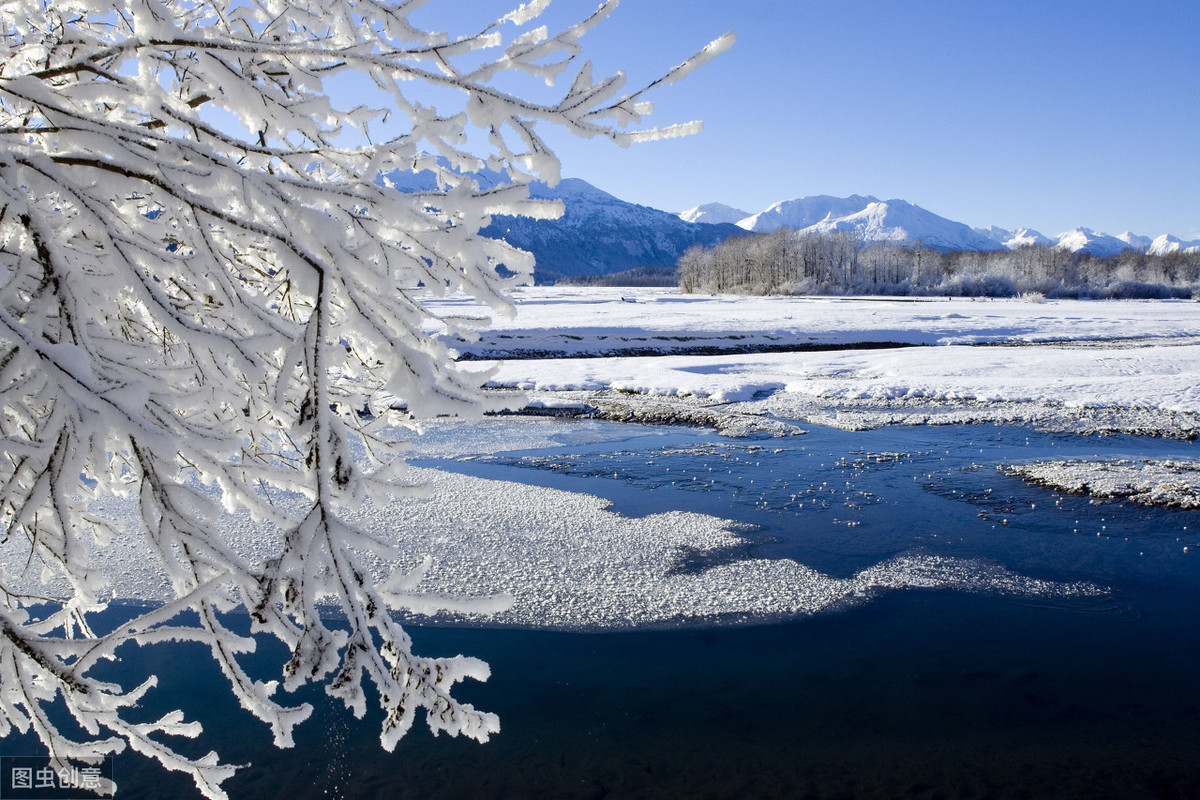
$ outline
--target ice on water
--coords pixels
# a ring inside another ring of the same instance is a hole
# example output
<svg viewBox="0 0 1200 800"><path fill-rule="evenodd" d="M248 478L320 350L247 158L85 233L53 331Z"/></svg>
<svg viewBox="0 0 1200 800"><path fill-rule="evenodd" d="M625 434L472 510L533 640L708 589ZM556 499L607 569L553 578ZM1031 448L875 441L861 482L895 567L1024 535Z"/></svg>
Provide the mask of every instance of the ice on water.
<svg viewBox="0 0 1200 800"><path fill-rule="evenodd" d="M1154 459L1114 459L1110 460L1053 460L1014 465L1009 468L1010 472L1033 483L1072 493L1089 495L1096 498L1124 498L1145 505L1187 509L1200 509L1200 462Z"/></svg>
<svg viewBox="0 0 1200 800"><path fill-rule="evenodd" d="M428 482L428 496L398 498L386 504L362 506L356 514L363 527L396 547L399 566L415 568L431 559L420 591L462 597L509 597L512 603L501 613L443 612L434 618L444 622L574 630L653 628L797 619L866 602L884 592L917 588L940 588L1031 597L1077 597L1104 594L1104 588L1090 583L1062 583L1023 576L991 562L912 549L846 576L832 576L790 558L757 558L744 553L740 524L713 515L675 510L635 518L615 512L597 495L416 467L413 477ZM425 436L414 439L415 454L428 457L455 457L484 448L493 452L552 447L578 447L614 435L587 425L574 426L564 442L564 425L517 419L479 424L445 421L432 425ZM134 550L132 537L119 539L95 554L97 565L117 576L114 588L119 597L165 601L170 590L153 571L138 566L151 562ZM250 561L271 552L277 532L232 514L220 522L237 532L231 539ZM700 569L680 569L682 560L731 551L742 553ZM111 518L126 515L133 526L137 509L114 498L103 510ZM901 458L891 452L877 458ZM8 562L21 556L9 551Z"/></svg>

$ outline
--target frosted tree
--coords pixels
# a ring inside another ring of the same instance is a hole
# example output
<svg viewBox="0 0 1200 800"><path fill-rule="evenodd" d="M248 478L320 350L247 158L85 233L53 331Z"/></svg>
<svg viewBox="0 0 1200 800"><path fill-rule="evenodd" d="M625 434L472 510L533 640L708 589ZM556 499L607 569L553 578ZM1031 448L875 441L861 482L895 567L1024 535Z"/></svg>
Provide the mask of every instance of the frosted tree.
<svg viewBox="0 0 1200 800"><path fill-rule="evenodd" d="M0 4L0 503L6 568L0 574L0 734L34 730L56 759L92 758L131 747L191 776L206 797L223 797L222 783L235 771L215 754L192 760L173 750L170 737L200 732L177 711L149 724L127 721L155 680L130 688L95 679L90 670L122 645L188 641L206 644L243 707L269 725L280 747L312 710L275 696L314 680L362 717L369 680L385 709L381 744L390 751L421 709L431 729L486 740L499 720L450 696L453 683L487 677L487 665L472 658L421 658L390 612L489 602L432 597L418 591L423 565L401 564L377 582L367 565L394 552L347 521L349 508L408 489L388 429L433 414L478 414L488 406L479 375L456 371L433 332L470 333L468 320L432 319L419 300L429 292L463 291L502 313L511 281L533 268L529 255L477 234L493 214L557 215L560 207L528 199L527 181L558 179L559 164L540 133L547 124L621 144L694 132L696 124L644 130L645 91L677 80L730 45L726 35L646 87L627 91L622 74L598 78L581 58L579 38L613 12L615 0L556 33L543 24L549 0L534 0L462 37L424 30L412 19L422 0L6 0ZM112 631L93 626L112 593L110 579L90 565L99 547L133 534L173 589L173 599ZM278 682L252 680L238 660L256 641L229 630L227 613L245 607L257 634L277 637L292 651ZM278 551L260 560L241 556L218 522L228 513L247 514L280 530ZM96 511L96 498L122 496L139 509L140 523L132 533ZM437 177L435 190L401 193L388 176L427 169ZM87 736L62 732L46 709L60 700ZM471 175L485 168L510 175L510 183L481 188ZM365 87L381 101L343 108L333 87L358 98ZM287 511L271 500L297 499Z"/></svg>

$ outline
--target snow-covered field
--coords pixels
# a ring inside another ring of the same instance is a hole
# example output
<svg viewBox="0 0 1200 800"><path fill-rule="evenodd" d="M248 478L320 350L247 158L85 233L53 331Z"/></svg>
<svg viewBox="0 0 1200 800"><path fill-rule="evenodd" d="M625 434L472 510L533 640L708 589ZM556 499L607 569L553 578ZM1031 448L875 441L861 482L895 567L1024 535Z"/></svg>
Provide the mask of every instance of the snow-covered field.
<svg viewBox="0 0 1200 800"><path fill-rule="evenodd" d="M595 392L608 404L636 405L638 399L681 398L705 408L856 428L888 423L1015 421L1082 431L1120 430L1190 438L1200 429L1200 303L1181 301L1059 301L689 296L666 290L528 288L518 292L515 318L496 321L480 340L459 347L471 359L503 358L491 385L525 389L536 407L595 402ZM463 312L461 301L447 300L432 304L438 313Z"/></svg>
<svg viewBox="0 0 1200 800"><path fill-rule="evenodd" d="M496 318L479 343L468 350L540 349L568 353L590 353L615 348L647 346L669 350L709 341L733 346L748 344L846 345L859 342L884 341L932 345L1143 338L1148 337L1184 338L1200 336L1200 304L1189 301L1104 301L989 299L774 297L686 295L670 289L567 287L527 287L515 290L516 314L512 319ZM453 297L428 302L437 312L469 313L472 303Z"/></svg>

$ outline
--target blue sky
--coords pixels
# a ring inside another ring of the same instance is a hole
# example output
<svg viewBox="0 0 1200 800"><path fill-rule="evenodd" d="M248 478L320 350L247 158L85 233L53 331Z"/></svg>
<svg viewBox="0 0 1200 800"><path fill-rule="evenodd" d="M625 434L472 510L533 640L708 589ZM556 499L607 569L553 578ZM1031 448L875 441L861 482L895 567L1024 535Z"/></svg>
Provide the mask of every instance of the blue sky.
<svg viewBox="0 0 1200 800"><path fill-rule="evenodd" d="M882 199L901 198L974 226L1033 227L1049 236L1080 225L1115 234L1128 230L1152 236L1167 232L1200 239L1200 3L1195 0L988 2L977 0L947 2L763 0L623 0L615 15L583 39L598 72L625 68L632 83L651 79L728 29L740 36L735 48L686 80L655 94L655 125L702 118L706 131L695 137L621 149L607 142L553 137L566 176L583 178L626 200L674 211L717 200L756 213L775 201L813 194L872 194ZM557 0L557 13L583 14L595 8L597 0Z"/></svg>

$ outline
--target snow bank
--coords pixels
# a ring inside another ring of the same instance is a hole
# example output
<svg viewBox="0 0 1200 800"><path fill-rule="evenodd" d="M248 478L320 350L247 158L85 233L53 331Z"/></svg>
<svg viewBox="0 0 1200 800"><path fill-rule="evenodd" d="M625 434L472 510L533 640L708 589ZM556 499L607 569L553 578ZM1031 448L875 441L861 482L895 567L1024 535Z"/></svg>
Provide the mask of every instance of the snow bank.
<svg viewBox="0 0 1200 800"><path fill-rule="evenodd" d="M673 356L600 359L555 359L535 362L505 361L491 382L498 386L512 386L535 392L608 389L660 396L689 396L727 403L748 400L780 391L825 399L970 401L981 403L1049 403L1071 407L1120 406L1200 413L1200 344L1175 347L1092 349L1046 346L1026 348L976 348L956 346L914 349L787 353L737 356Z"/></svg>
<svg viewBox="0 0 1200 800"><path fill-rule="evenodd" d="M1073 418L1103 411L1111 418L1094 428L1193 436L1200 418L1200 306L1190 302L1156 301L997 301L685 296L665 290L622 290L638 302L624 302L616 291L572 289L528 289L519 297L517 318L490 331L472 352L509 355L492 378L491 386L521 388L542 404L565 401L571 393L690 399L739 411L836 425L839 412L851 413L857 426L922 420L902 409L946 405L972 412L956 421L993 418L1040 422L1054 416L1062 428ZM571 402L589 402L589 397L573 396Z"/></svg>

